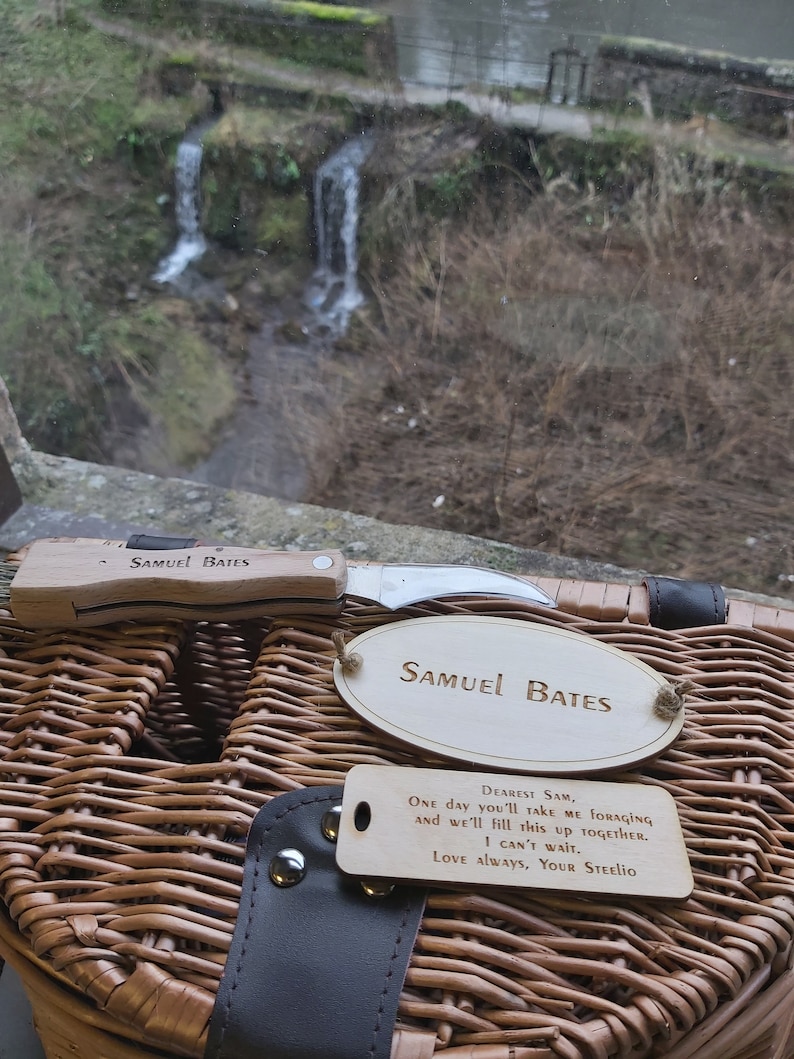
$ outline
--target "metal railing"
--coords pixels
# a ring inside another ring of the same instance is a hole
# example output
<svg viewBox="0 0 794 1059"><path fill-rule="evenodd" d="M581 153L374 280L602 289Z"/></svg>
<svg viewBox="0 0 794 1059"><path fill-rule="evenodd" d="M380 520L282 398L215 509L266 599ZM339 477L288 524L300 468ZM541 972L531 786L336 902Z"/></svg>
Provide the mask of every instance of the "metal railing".
<svg viewBox="0 0 794 1059"><path fill-rule="evenodd" d="M511 15L509 23L485 19L446 19L435 17L430 21L421 17L396 14L393 18L397 46L400 76L404 81L427 87L458 90L471 85L501 89L526 89L543 95L550 100L573 103L586 98L591 55L595 52L600 38L595 31L575 40L571 34L545 22L517 21Z"/></svg>

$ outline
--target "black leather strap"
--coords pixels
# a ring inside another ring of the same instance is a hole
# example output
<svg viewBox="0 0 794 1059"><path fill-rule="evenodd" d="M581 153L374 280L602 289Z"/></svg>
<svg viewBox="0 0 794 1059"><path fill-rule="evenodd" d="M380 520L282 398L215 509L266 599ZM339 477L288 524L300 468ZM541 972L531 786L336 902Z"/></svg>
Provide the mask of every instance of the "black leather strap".
<svg viewBox="0 0 794 1059"><path fill-rule="evenodd" d="M400 992L424 906L424 890L401 886L384 898L367 897L358 881L343 876L336 867L333 842L324 836L321 822L326 811L341 803L342 787L319 787L285 793L271 800L256 816L248 840L242 896L238 920L210 1025L205 1059L389 1059ZM293 886L279 887L270 880L270 865L274 856L284 849L297 849L306 860L306 876Z"/></svg>
<svg viewBox="0 0 794 1059"><path fill-rule="evenodd" d="M648 576L643 581L648 590L650 607L650 624L658 628L670 630L725 623L726 617L725 593L719 584Z"/></svg>

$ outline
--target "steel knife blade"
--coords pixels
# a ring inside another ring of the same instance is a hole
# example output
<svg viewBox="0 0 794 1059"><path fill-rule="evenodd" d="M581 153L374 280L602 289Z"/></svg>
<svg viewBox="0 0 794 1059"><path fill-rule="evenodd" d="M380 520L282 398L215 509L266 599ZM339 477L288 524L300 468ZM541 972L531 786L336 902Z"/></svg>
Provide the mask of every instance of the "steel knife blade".
<svg viewBox="0 0 794 1059"><path fill-rule="evenodd" d="M554 600L529 580L490 569L460 565L356 563L347 561L341 552L271 551L213 545L163 551L129 549L116 541L82 541L35 541L27 550L10 583L10 608L16 619L32 628L94 626L127 619L162 620L170 617L221 620L284 614L314 613L318 615L339 613L347 597L377 604L392 609L439 597L495 596L554 607Z"/></svg>

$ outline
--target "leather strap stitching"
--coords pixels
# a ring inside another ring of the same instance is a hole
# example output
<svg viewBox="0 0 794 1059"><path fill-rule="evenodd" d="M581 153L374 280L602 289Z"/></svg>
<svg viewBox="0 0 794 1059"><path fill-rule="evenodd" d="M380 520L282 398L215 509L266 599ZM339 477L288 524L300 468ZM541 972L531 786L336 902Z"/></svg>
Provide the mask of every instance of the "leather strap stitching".
<svg viewBox="0 0 794 1059"><path fill-rule="evenodd" d="M724 616L720 616L719 597L716 587L714 583L709 583L709 587L711 591L714 604L714 623L716 624L724 620Z"/></svg>
<svg viewBox="0 0 794 1059"><path fill-rule="evenodd" d="M651 620L652 624L663 621L663 611L660 593L660 587L658 579L653 579L654 599L651 609Z"/></svg>
<svg viewBox="0 0 794 1059"><path fill-rule="evenodd" d="M403 916L398 930L381 994L381 999L376 1017L373 1038L369 1051L370 1056L376 1054L378 1042L378 1037L383 1028L383 1017L385 1002L394 981L394 964L404 940L404 933L411 911L411 904L405 904L403 911Z"/></svg>

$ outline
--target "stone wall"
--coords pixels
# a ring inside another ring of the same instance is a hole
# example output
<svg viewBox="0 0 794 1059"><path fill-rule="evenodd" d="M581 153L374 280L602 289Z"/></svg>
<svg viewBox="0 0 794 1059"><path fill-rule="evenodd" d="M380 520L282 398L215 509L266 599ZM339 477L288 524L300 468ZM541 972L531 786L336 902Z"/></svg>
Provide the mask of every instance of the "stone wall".
<svg viewBox="0 0 794 1059"><path fill-rule="evenodd" d="M390 16L353 6L314 2L310 0L102 0L102 8L110 14L162 27L173 27L191 35L207 37L248 48L260 49L272 55L313 66L340 69L350 73L380 80L395 80L397 75L397 55L393 24Z"/></svg>
<svg viewBox="0 0 794 1059"><path fill-rule="evenodd" d="M16 415L12 406L7 388L4 380L0 376L0 445L12 463L29 450L29 446L23 437L20 430Z"/></svg>
<svg viewBox="0 0 794 1059"><path fill-rule="evenodd" d="M604 38L598 49L592 71L591 100L602 104L635 102L653 110L654 116L688 119L696 115L709 115L775 137L788 135L794 113L794 66L759 59L750 60L719 52L697 51L670 44L637 38Z"/></svg>
<svg viewBox="0 0 794 1059"><path fill-rule="evenodd" d="M313 178L315 170L328 153L345 138L348 121L345 115L322 112L309 115L297 108L246 107L234 103L204 137L202 229L211 239L242 252L255 250L289 261L301 257L313 258L313 231L311 223Z"/></svg>

